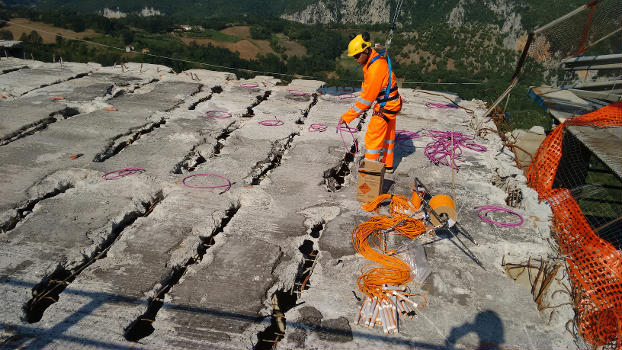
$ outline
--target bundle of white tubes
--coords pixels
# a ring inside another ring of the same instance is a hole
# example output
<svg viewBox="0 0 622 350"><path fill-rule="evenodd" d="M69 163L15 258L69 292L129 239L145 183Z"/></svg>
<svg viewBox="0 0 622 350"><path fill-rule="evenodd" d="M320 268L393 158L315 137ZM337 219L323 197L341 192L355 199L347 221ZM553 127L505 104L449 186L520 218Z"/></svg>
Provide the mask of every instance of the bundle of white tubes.
<svg viewBox="0 0 622 350"><path fill-rule="evenodd" d="M400 313L411 318L416 317L415 309L418 308L418 304L414 302L404 295L405 287L392 287L384 285L383 290L384 293L381 298L375 296L372 298L367 297L363 302L354 322L355 325L362 325L370 328L374 328L376 324L382 325L384 334L393 334L399 332L399 320L398 316Z"/></svg>

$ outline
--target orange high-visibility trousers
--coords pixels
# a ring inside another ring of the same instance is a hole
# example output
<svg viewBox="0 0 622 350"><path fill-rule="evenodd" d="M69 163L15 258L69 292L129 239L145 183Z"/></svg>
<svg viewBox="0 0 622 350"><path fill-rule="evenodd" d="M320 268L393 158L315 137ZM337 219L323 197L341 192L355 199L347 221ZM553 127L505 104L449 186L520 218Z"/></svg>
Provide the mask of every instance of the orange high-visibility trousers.
<svg viewBox="0 0 622 350"><path fill-rule="evenodd" d="M374 113L369 123L365 136L365 158L367 159L380 161L384 163L386 168L392 168L394 160L395 133L396 129L396 118L386 118L388 122L378 114Z"/></svg>

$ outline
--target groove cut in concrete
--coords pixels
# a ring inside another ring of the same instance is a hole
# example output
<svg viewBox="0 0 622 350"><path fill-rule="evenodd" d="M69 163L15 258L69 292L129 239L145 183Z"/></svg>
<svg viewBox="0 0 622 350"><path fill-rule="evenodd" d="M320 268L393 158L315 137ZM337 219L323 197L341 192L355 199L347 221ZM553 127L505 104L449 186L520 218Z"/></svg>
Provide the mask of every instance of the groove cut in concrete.
<svg viewBox="0 0 622 350"><path fill-rule="evenodd" d="M99 153L94 156L93 162L102 162L118 154L124 149L136 141L141 138L141 136L152 132L166 123L166 118L161 118L158 122L145 125L142 127L134 129L120 136L118 136L112 141L108 145L105 150Z"/></svg>
<svg viewBox="0 0 622 350"><path fill-rule="evenodd" d="M298 249L303 256L299 264L293 285L289 290L281 289L274 293L272 297L273 310L271 318L270 325L264 330L258 333L258 341L254 348L256 350L263 350L274 349L280 340L284 339L287 325L285 314L294 307L297 306L297 301L300 296L301 292L310 288L309 281L315 266L319 252L315 247L315 243L311 240L305 239ZM313 225L309 234L313 239L318 239L325 228L325 223L322 222L317 224Z"/></svg>
<svg viewBox="0 0 622 350"><path fill-rule="evenodd" d="M255 98L257 99L251 106L247 107L247 113L241 116L243 117L250 118L254 116L255 115L254 110L254 108L264 101L266 101L269 97L271 95L271 91L267 90L269 91L265 91L264 95L259 95Z"/></svg>
<svg viewBox="0 0 622 350"><path fill-rule="evenodd" d="M171 172L174 174L181 174L194 171L198 166L204 163L209 159L218 155L224 146L223 142L236 130L240 128L239 122L233 122L224 129L216 138L216 142L211 152L207 154L203 154L199 151L201 147L208 142L208 138L203 138L199 143L195 145L189 153L185 156L183 160L177 163L173 168Z"/></svg>
<svg viewBox="0 0 622 350"><path fill-rule="evenodd" d="M37 204L42 201L56 196L61 194L74 187L74 184L70 183L60 183L53 191L49 192L38 198L32 200L23 207L15 210L18 212L15 216L11 217L3 223L0 227L0 232L5 233L15 228L17 224L29 215Z"/></svg>
<svg viewBox="0 0 622 350"><path fill-rule="evenodd" d="M310 111L318 102L318 95L316 94L312 94L312 101L307 109L303 111L303 114L295 123L299 125L304 125Z"/></svg>
<svg viewBox="0 0 622 350"><path fill-rule="evenodd" d="M341 189L345 182L345 178L349 175L351 171L351 167L354 160L354 153L356 150L356 145L351 145L350 152L346 152L342 161L336 166L325 171L323 175L324 182L329 192L335 192Z"/></svg>
<svg viewBox="0 0 622 350"><path fill-rule="evenodd" d="M162 192L158 192L150 202L142 202L143 210L136 210L126 213L124 217L119 223L113 224L112 230L107 238L92 254L89 259L70 271L59 265L56 270L33 288L33 296L24 307L25 315L25 320L30 323L35 323L40 321L47 308L58 301L61 293L70 285L81 272L96 261L105 258L109 250L118 240L125 229L133 224L139 217L147 217L153 210L164 198Z"/></svg>
<svg viewBox="0 0 622 350"><path fill-rule="evenodd" d="M0 74L5 74L17 71L24 69L31 69L27 66L17 66L19 67L5 68L0 71Z"/></svg>
<svg viewBox="0 0 622 350"><path fill-rule="evenodd" d="M77 109L69 107L67 107L61 110L51 113L48 118L42 119L34 123L32 123L21 128L15 132L7 136L0 139L0 146L2 146L23 138L34 134L39 131L46 129L49 125L58 121L58 117L62 117L64 119L68 119L81 113Z"/></svg>
<svg viewBox="0 0 622 350"><path fill-rule="evenodd" d="M85 73L80 73L74 76L68 78L64 80L61 79L49 84L43 84L37 87L19 94L17 97L25 95L30 92L33 91L47 87L56 85L69 81L76 79L78 79L89 75L92 73L87 72Z"/></svg>
<svg viewBox="0 0 622 350"><path fill-rule="evenodd" d="M168 278L161 282L161 286L148 301L147 310L127 327L124 332L125 339L132 342L138 342L142 339L152 334L155 330L152 324L155 322L158 312L164 304L164 299L167 293L176 285L177 285L186 272L189 266L197 264L202 260L207 250L215 244L215 237L224 231L225 228L241 207L237 205L228 209L219 226L207 237L200 237L201 242L198 246L196 255L189 258L183 266L177 266L173 268L171 273Z"/></svg>
<svg viewBox="0 0 622 350"><path fill-rule="evenodd" d="M209 100L213 97L214 94L220 94L223 90L221 86L215 86L211 88L211 93L208 95L199 99L191 104L188 108L188 110L195 110L198 105ZM200 90L202 91L203 86L201 86Z"/></svg>
<svg viewBox="0 0 622 350"><path fill-rule="evenodd" d="M248 183L252 185L259 185L268 173L280 165L284 153L292 146L292 142L295 136L299 135L299 133L293 133L285 139L278 140L273 143L271 151L267 158L254 165L251 171L252 177Z"/></svg>

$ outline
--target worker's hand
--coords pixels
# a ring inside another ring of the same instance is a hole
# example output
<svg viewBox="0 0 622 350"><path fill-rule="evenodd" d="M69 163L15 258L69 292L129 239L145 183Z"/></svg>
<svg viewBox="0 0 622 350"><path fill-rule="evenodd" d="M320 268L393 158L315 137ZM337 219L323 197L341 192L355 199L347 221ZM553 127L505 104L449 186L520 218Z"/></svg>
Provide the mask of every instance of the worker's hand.
<svg viewBox="0 0 622 350"><path fill-rule="evenodd" d="M348 124L348 122L346 122L345 117L346 113L345 113L340 117L339 124L339 125L344 124Z"/></svg>
<svg viewBox="0 0 622 350"><path fill-rule="evenodd" d="M345 124L346 126L347 124L348 123L344 120L343 115L342 115L339 120L337 125L336 132L338 132L341 126Z"/></svg>

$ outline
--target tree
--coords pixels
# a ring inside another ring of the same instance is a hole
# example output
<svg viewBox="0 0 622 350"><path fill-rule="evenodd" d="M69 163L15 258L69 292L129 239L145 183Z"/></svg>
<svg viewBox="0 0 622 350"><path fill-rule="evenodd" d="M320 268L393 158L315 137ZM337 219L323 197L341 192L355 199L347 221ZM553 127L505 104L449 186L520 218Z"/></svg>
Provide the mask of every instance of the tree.
<svg viewBox="0 0 622 350"><path fill-rule="evenodd" d="M250 30L251 38L258 40L265 40L270 39L271 35L271 34L264 26L253 25Z"/></svg>
<svg viewBox="0 0 622 350"><path fill-rule="evenodd" d="M20 38L20 41L22 41L30 43L39 45L42 44L42 39L40 35L39 35L37 31L32 31L28 34L24 33L23 32Z"/></svg>
<svg viewBox="0 0 622 350"><path fill-rule="evenodd" d="M121 38L124 44L127 45L131 44L134 40L135 37L135 33L133 31L129 30L123 30L121 33Z"/></svg>
<svg viewBox="0 0 622 350"><path fill-rule="evenodd" d="M69 24L69 28L76 32L83 32L86 28L86 24L84 20L76 14L76 15L71 17L70 20Z"/></svg>
<svg viewBox="0 0 622 350"><path fill-rule="evenodd" d="M14 37L13 36L12 32L7 30L0 30L0 40L13 40Z"/></svg>

